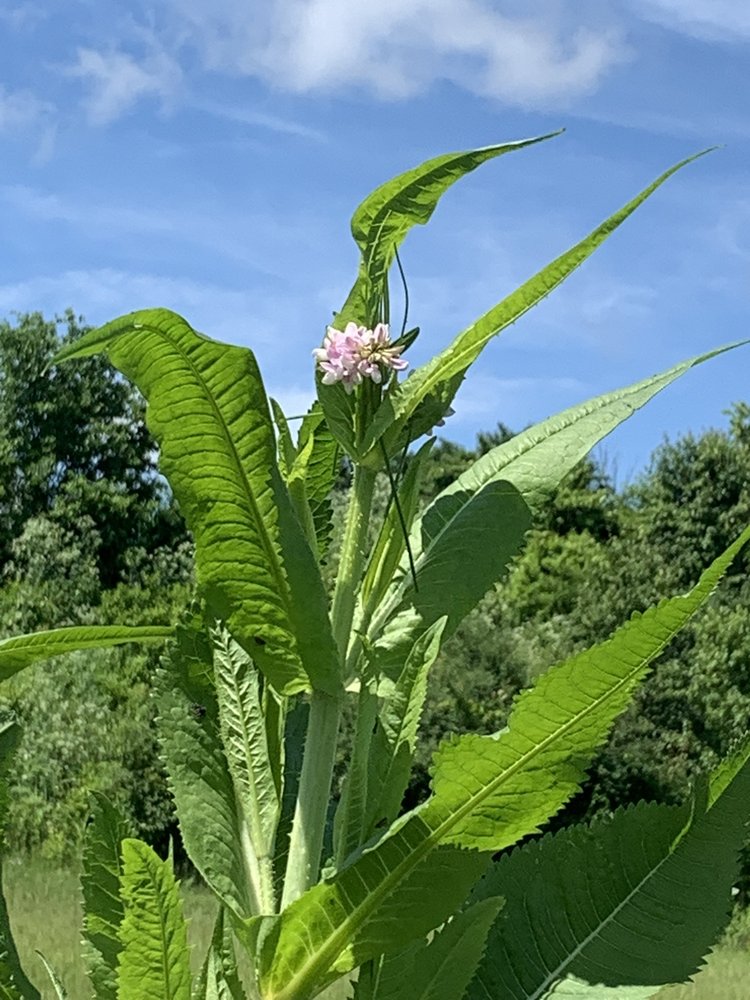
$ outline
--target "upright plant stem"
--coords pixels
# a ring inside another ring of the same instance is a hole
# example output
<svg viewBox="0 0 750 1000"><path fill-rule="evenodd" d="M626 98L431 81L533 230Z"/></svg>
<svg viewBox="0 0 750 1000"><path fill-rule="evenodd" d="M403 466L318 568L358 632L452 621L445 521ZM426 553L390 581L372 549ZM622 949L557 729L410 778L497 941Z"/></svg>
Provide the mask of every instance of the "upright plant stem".
<svg viewBox="0 0 750 1000"><path fill-rule="evenodd" d="M341 711L341 701L323 692L314 691L311 697L310 712L298 794L290 839L288 858L281 904L282 910L305 892L318 878L326 823Z"/></svg>
<svg viewBox="0 0 750 1000"><path fill-rule="evenodd" d="M328 809L342 704L341 699L315 690L311 695L310 712L301 775L290 841L289 854L282 898L282 910L299 896L318 879ZM340 559L332 606L332 626L342 663L345 658L354 614L356 589L362 575L366 550L366 537L376 473L358 468L355 473L345 526Z"/></svg>

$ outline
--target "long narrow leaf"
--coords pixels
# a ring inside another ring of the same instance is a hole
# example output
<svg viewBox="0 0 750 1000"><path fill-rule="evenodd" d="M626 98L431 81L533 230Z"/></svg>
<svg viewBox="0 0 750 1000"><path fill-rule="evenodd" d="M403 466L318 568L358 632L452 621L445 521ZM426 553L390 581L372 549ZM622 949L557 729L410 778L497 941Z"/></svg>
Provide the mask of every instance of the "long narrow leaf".
<svg viewBox="0 0 750 1000"><path fill-rule="evenodd" d="M174 627L157 625L141 626L114 626L73 626L15 636L0 640L0 680L7 679L22 669L36 662L67 653L85 649L110 647L130 643L152 643L163 642L174 634Z"/></svg>
<svg viewBox="0 0 750 1000"><path fill-rule="evenodd" d="M590 758L605 739L615 718L623 711L651 662L707 599L730 564L750 538L750 528L705 571L690 593L664 601L622 626L611 639L551 669L517 701L506 731L496 737L466 736L443 745L436 756L433 772L433 795L424 806L396 823L390 834L329 882L314 887L282 913L275 940L270 938L263 956L262 980L267 1000L289 1000L312 995L333 978L382 953L397 949L446 920L467 857L484 858L534 832L578 790ZM478 855L453 853L453 881L447 878L442 896L433 887L445 874L440 854L447 844L483 852ZM415 895L415 880L424 896Z"/></svg>
<svg viewBox="0 0 750 1000"><path fill-rule="evenodd" d="M442 491L415 521L410 537L412 552L418 561L428 552L439 532L451 519L460 515L476 494L490 483L502 480L510 482L533 510L554 491L566 474L603 438L665 388L692 368L725 352L748 343L741 341L686 360L663 372L618 390L606 393L574 406L527 429L480 457L451 484ZM374 639L382 625L394 615L410 567L403 558L397 576L385 597L373 621L369 636Z"/></svg>
<svg viewBox="0 0 750 1000"><path fill-rule="evenodd" d="M429 221L442 195L456 182L483 164L506 153L518 150L556 136L559 131L525 140L498 144L478 149L444 154L433 158L391 179L378 187L359 204L352 217L351 232L363 256L359 276L335 322L341 329L349 321L372 324L377 320L374 310L386 276L397 250L414 225L424 225Z"/></svg>
<svg viewBox="0 0 750 1000"><path fill-rule="evenodd" d="M392 447L410 420L418 416L418 407L435 400L440 413L446 412L465 372L478 357L488 342L549 294L583 263L657 188L682 167L708 152L704 151L682 161L666 171L621 209L606 220L577 244L550 263L456 337L449 347L418 369L395 390L386 394L373 420L362 446L363 450L373 449L376 442L388 431L388 448ZM424 427L424 420L415 419L409 432L412 438L427 431L436 422L433 407L429 405L427 411L428 424Z"/></svg>
<svg viewBox="0 0 750 1000"><path fill-rule="evenodd" d="M148 401L147 422L160 446L160 461L195 540L198 583L215 617L226 622L234 637L248 650L280 693L292 693L312 686L338 691L337 659L326 610L326 597L313 555L303 538L276 465L276 448L267 399L255 358L250 350L219 343L196 333L181 317L164 309L135 312L89 333L60 351L57 361L103 352L140 390Z"/></svg>

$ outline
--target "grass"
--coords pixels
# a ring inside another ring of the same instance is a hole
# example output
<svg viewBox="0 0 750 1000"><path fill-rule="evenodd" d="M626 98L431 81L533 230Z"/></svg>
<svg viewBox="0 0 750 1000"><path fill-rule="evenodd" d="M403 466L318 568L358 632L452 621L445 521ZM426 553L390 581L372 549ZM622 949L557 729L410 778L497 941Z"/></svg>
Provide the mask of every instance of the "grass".
<svg viewBox="0 0 750 1000"><path fill-rule="evenodd" d="M24 966L29 977L40 990L44 1000L56 1000L35 950L41 950L59 974L68 990L70 1000L89 1000L90 991L80 955L81 911L77 875L40 862L28 863L13 861L6 863L4 875L5 888L14 933ZM750 949L732 949L724 947L712 954L706 966L689 985L664 987L655 1000L750 1000ZM197 971L209 941L216 909L213 897L202 887L188 881L182 886L193 968Z"/></svg>

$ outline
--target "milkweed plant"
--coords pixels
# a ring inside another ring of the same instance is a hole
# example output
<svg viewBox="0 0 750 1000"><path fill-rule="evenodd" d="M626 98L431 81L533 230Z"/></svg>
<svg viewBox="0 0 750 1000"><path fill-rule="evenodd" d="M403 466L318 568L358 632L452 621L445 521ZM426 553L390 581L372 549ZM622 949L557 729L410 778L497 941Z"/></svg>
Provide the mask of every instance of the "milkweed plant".
<svg viewBox="0 0 750 1000"><path fill-rule="evenodd" d="M377 188L355 211L351 229L362 257L347 300L325 333L311 337L318 398L293 432L278 403L268 399L252 349L210 340L165 308L130 313L62 348L57 363L101 353L144 394L161 464L194 539L198 594L179 622L164 625L76 627L12 637L0 642L0 679L36 661L74 650L136 642L164 644L155 684L161 749L187 855L219 903L214 932L199 974L192 976L185 919L172 861L133 837L113 805L98 797L86 833L82 866L84 956L95 1000L305 1000L323 994L367 1000L641 1000L698 970L726 920L750 811L750 738L686 792L682 805L639 803L588 823L544 834L545 826L582 786L587 767L660 653L706 601L750 538L749 528L705 570L693 588L632 616L609 639L551 667L515 700L506 728L492 735L446 733L432 760L430 796L414 809L402 811L430 670L444 644L521 551L538 506L597 442L690 368L739 345L728 345L554 415L484 454L422 510L418 502L420 480L433 440L429 434L449 412L456 392L486 344L565 280L669 177L695 157L678 164L474 322L428 363L407 370L409 349L419 331L390 317L389 273L403 273L397 249L414 225L427 223L445 190L486 162L551 136L436 157ZM5 902L0 902L0 996L20 1000L40 998L18 959ZM333 525L332 495L344 457L353 471L331 594L323 582ZM346 750L347 769L340 791L331 784L346 706L356 718ZM11 723L0 732L2 771L7 776L19 729ZM384 516L374 519L374 485L386 473L391 498ZM55 997L68 996L59 976L44 958Z"/></svg>

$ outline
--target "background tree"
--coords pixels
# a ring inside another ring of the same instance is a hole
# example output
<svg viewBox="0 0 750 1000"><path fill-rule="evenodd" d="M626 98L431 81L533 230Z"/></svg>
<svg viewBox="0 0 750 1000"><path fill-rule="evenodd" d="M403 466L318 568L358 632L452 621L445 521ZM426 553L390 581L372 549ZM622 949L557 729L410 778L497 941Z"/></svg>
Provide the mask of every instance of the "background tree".
<svg viewBox="0 0 750 1000"><path fill-rule="evenodd" d="M47 518L64 531L75 531L84 517L97 536L96 566L101 584L106 589L124 578L126 552L138 547L147 551L178 541L185 533L155 468L156 447L145 426L143 402L135 390L98 356L87 359L78 366L50 366L51 360L62 344L79 337L86 329L70 310L61 321L46 321L39 312L19 316L14 324L0 321L0 561L8 561L13 542L22 535L30 518Z"/></svg>

